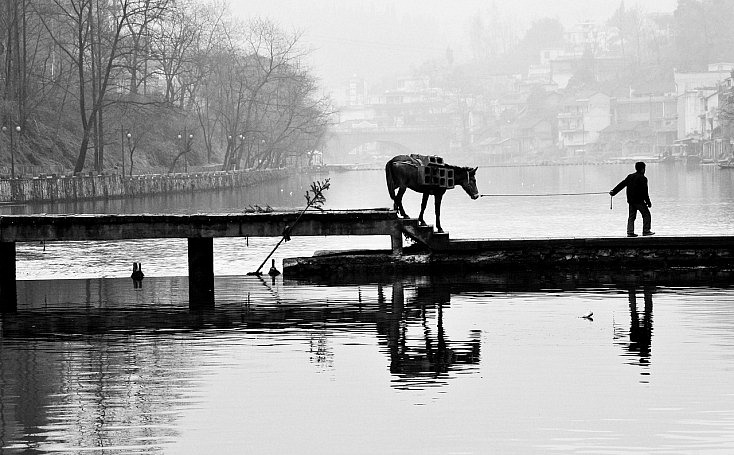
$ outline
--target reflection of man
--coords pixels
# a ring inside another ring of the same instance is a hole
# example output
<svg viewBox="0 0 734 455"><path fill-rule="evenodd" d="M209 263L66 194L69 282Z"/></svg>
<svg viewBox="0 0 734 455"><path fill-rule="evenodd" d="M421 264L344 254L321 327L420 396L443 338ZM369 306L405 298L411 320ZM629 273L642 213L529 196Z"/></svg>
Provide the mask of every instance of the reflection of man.
<svg viewBox="0 0 734 455"><path fill-rule="evenodd" d="M636 172L629 175L608 193L613 196L626 187L626 191L627 201L629 205L629 211L627 229L627 237L638 237L634 232L634 226L638 210L643 217L643 236L647 236L655 234L651 230L651 215L649 209L652 205L649 197L648 188L648 182L645 176L645 162L638 162L634 164Z"/></svg>
<svg viewBox="0 0 734 455"><path fill-rule="evenodd" d="M628 290L631 321L630 332L630 344L628 349L632 352L636 352L640 357L640 363L648 363L651 349L652 325L652 295L653 289L650 287L643 287L644 303L644 313L641 321L637 308L635 287Z"/></svg>

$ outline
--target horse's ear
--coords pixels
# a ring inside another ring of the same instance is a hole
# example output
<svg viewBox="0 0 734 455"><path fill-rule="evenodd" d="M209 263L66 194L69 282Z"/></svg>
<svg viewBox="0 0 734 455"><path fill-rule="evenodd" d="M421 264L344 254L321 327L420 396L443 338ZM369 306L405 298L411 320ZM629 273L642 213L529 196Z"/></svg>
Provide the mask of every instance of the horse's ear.
<svg viewBox="0 0 734 455"><path fill-rule="evenodd" d="M471 172L473 173L477 173L476 172L478 169L478 167L474 167L476 168L473 168Z"/></svg>

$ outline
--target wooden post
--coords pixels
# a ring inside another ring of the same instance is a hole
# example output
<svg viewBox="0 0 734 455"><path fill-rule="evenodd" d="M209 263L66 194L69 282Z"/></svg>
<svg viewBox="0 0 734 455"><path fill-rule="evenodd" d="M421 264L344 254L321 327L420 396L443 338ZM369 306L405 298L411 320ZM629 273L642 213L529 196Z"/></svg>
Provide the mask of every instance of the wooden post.
<svg viewBox="0 0 734 455"><path fill-rule="evenodd" d="M0 312L4 313L17 312L16 268L16 257L15 242L0 242L0 277Z"/></svg>
<svg viewBox="0 0 734 455"><path fill-rule="evenodd" d="M188 238L188 257L189 279L189 310L209 308L214 306L214 284L213 261L213 238Z"/></svg>

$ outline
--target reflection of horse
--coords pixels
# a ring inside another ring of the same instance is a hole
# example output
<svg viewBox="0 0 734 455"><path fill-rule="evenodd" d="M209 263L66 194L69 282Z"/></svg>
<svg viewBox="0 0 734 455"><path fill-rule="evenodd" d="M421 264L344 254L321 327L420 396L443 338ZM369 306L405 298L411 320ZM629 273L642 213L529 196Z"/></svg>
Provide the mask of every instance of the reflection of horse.
<svg viewBox="0 0 734 455"><path fill-rule="evenodd" d="M400 155L394 157L387 162L385 169L388 190L391 198L394 202L394 209L399 211L402 217L408 218L402 204L402 198L407 188L422 194L421 211L418 219L422 226L426 224L423 218L429 195L433 195L435 204L436 226L438 232L443 232L440 222L440 207L442 198L448 187L424 183L423 163L416 156ZM462 167L447 165L442 167L453 171L454 183L460 185L472 199L480 198L476 183L475 175L477 168Z"/></svg>

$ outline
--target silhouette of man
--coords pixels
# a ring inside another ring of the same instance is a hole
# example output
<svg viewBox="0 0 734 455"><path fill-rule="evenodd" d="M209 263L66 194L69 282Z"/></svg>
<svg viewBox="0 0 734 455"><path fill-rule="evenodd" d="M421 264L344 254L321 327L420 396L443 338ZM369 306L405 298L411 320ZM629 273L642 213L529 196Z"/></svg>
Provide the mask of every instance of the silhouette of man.
<svg viewBox="0 0 734 455"><path fill-rule="evenodd" d="M636 172L629 175L609 192L610 196L615 196L619 192L626 187L626 191L627 201L629 205L629 212L627 228L627 237L638 237L634 232L634 226L638 210L642 216L643 222L643 230L642 235L647 236L655 234L651 230L651 215L649 209L652 205L649 197L648 188L648 181L644 174L646 166L644 162L638 162L634 164Z"/></svg>

